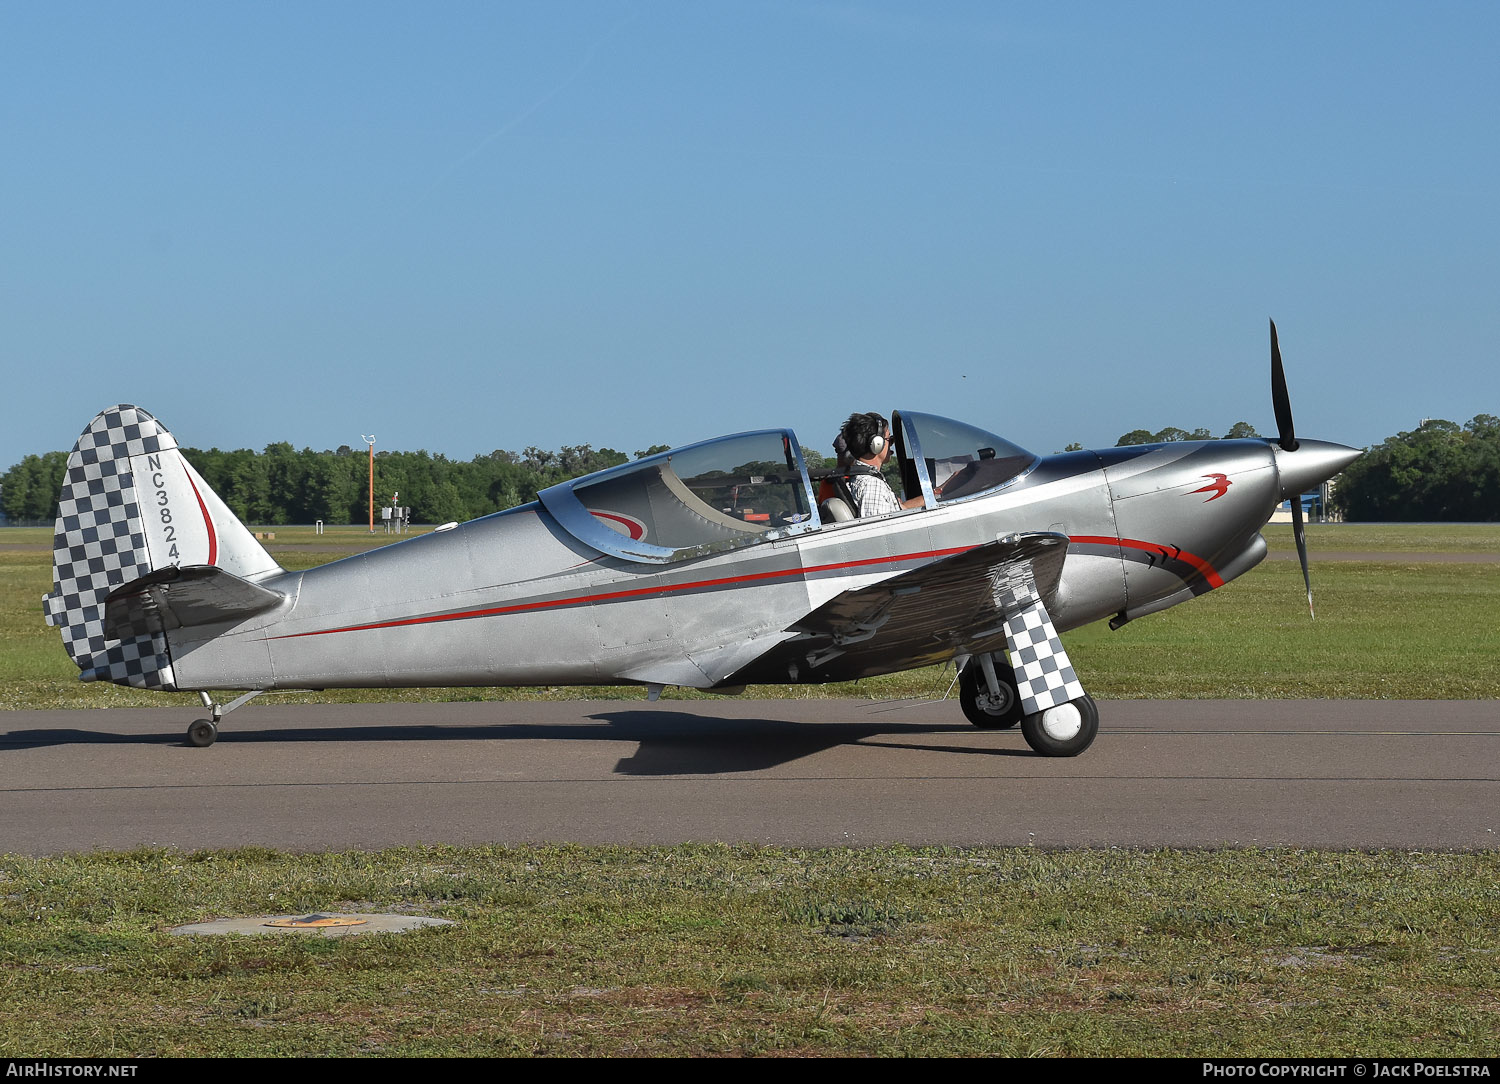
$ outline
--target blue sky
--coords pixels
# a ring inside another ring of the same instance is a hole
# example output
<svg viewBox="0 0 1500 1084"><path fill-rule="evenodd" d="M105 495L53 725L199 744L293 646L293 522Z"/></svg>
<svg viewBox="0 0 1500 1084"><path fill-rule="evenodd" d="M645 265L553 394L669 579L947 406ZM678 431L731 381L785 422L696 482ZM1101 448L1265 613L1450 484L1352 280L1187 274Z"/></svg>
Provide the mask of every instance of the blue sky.
<svg viewBox="0 0 1500 1084"><path fill-rule="evenodd" d="M1240 418L1271 432L1266 317L1278 320L1299 433L1364 446L1430 417L1500 413L1500 63L1500 6L1486 3L1011 3L571 2L539 3L4 3L0 14L0 470L31 452L68 448L95 411L122 400L147 407L189 445L335 447L374 432L381 446L455 455L589 442L626 451L781 424L823 450L849 410L925 409L987 426L1038 452L1112 444L1128 429L1205 426L1219 434Z"/></svg>

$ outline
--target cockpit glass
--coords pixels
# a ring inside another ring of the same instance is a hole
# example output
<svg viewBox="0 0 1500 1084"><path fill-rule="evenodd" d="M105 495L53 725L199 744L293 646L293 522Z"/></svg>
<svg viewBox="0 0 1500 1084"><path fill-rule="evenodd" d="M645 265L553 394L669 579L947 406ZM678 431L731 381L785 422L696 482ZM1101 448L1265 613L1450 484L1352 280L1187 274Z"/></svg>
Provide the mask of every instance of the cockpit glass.
<svg viewBox="0 0 1500 1084"><path fill-rule="evenodd" d="M811 519L807 484L800 461L793 454L790 436L778 430L725 438L654 456L574 487L575 498L601 524L630 539L668 550L707 552L781 536L782 531L808 526Z"/></svg>
<svg viewBox="0 0 1500 1084"><path fill-rule="evenodd" d="M934 415L902 412L901 417L916 439L927 473L940 503L971 496L1003 486L1027 471L1037 462L1038 457L1001 437L976 427Z"/></svg>

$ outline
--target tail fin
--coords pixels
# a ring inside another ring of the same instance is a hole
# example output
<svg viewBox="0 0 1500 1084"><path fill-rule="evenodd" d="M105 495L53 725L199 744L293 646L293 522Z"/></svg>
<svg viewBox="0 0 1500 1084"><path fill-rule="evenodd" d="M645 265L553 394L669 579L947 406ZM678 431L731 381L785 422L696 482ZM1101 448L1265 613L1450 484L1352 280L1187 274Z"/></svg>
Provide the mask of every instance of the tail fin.
<svg viewBox="0 0 1500 1084"><path fill-rule="evenodd" d="M81 681L103 680L143 688L176 688L166 636L157 630L115 639L106 632L105 600L115 589L170 566L212 565L251 581L283 571L182 456L171 433L146 411L123 403L98 414L81 436L69 458L54 535L54 590L43 599L46 623L61 627L65 649L81 670Z"/></svg>

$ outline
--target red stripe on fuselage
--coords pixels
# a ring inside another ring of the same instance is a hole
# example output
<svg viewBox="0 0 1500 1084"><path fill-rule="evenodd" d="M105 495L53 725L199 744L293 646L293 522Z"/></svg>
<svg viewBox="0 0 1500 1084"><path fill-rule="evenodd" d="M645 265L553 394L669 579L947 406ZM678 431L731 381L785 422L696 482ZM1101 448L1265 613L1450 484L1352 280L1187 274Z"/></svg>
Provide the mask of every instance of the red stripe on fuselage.
<svg viewBox="0 0 1500 1084"><path fill-rule="evenodd" d="M267 638L280 639L387 628L509 614L655 595L710 589L739 584L882 564L924 559L936 559L965 552L976 547L965 546L948 549L799 568L778 570L676 584L668 584L550 600L546 600L450 613L430 615L299 633Z"/></svg>
<svg viewBox="0 0 1500 1084"><path fill-rule="evenodd" d="M977 546L962 546L946 549L718 578L529 602L448 613L435 614L270 637L266 639L282 639L391 628L537 611L594 603L701 590L885 564L892 564L916 560L934 560L966 552ZM1103 536L1074 536L1069 540L1074 543L1119 545L1155 553L1185 561L1197 569L1213 587L1223 586L1223 581L1209 563L1188 552L1154 543Z"/></svg>
<svg viewBox="0 0 1500 1084"><path fill-rule="evenodd" d="M1194 554L1179 548L1145 541L1107 536L1071 536L1070 542L1080 544L1115 545L1160 555L1166 558L1180 560L1194 567L1213 589L1224 585L1223 579L1208 561Z"/></svg>

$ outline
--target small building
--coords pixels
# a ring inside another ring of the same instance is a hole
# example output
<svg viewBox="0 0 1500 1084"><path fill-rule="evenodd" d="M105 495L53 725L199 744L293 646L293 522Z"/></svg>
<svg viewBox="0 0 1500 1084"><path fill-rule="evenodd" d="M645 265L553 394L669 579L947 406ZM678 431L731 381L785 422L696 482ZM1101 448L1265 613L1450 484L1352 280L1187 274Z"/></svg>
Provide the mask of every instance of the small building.
<svg viewBox="0 0 1500 1084"><path fill-rule="evenodd" d="M1310 523L1319 523L1342 522L1342 515L1331 504L1331 496L1335 488L1336 478L1322 483L1316 490L1303 493L1300 498L1303 504L1304 521ZM1272 514L1268 522L1273 523L1293 523L1290 499L1282 502Z"/></svg>

